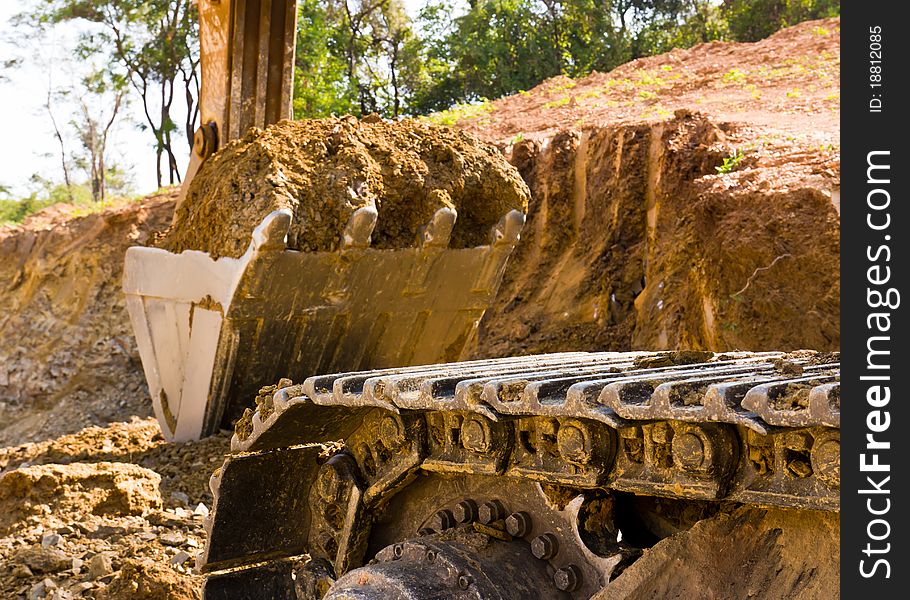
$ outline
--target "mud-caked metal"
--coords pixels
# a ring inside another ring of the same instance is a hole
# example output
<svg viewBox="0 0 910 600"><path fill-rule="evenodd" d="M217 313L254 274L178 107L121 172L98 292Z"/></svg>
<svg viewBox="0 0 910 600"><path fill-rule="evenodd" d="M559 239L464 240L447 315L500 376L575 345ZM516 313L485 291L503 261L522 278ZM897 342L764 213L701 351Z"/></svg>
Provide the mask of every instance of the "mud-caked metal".
<svg viewBox="0 0 910 600"><path fill-rule="evenodd" d="M641 555L641 547L621 537L619 502L656 502L659 521L718 509L725 502L826 511L839 511L839 367L837 355L814 353L631 353L572 353L496 359L319 376L282 389L232 438L232 454L213 481L214 507L207 521L209 539L198 566L209 575L205 598L213 600L243 591L250 598L266 598L259 590L280 590L269 598L417 598L424 592L451 598L510 598L535 585L537 597L587 599Z"/></svg>

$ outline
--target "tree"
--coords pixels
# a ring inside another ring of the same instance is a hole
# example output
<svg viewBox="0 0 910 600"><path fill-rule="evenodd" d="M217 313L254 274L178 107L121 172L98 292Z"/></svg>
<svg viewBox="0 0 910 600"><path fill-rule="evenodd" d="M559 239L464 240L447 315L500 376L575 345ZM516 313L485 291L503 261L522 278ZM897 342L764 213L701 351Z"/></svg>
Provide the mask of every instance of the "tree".
<svg viewBox="0 0 910 600"><path fill-rule="evenodd" d="M181 180L173 145L173 134L178 128L172 117L173 106L176 90L182 88L186 111L184 133L191 146L197 118L198 80L197 69L199 58L196 30L197 14L192 0L43 0L32 13L21 15L20 19L40 26L80 19L97 26L81 36L78 51L84 57L105 56L110 58L111 76L123 77L140 97L148 129L155 139L157 181L160 187L164 181L163 161L170 184Z"/></svg>
<svg viewBox="0 0 910 600"><path fill-rule="evenodd" d="M732 39L738 41L753 42L764 38L782 28L807 20L839 15L840 0L724 0L721 10L728 24Z"/></svg>
<svg viewBox="0 0 910 600"><path fill-rule="evenodd" d="M403 113L410 93L408 83L415 80L412 71L420 69L411 23L401 0L301 0L299 6L295 79L295 117L311 117L349 113L364 115L375 112L394 119Z"/></svg>
<svg viewBox="0 0 910 600"><path fill-rule="evenodd" d="M334 14L330 14L323 0L299 0L298 8L297 48L295 57L294 100L294 114L296 118L317 117L355 112L356 94L352 94L349 85L347 64L343 47L344 29Z"/></svg>
<svg viewBox="0 0 910 600"><path fill-rule="evenodd" d="M54 132L54 136L59 145L62 172L64 177L64 183L69 193L69 202L73 204L72 186L73 184L70 172L68 156L64 134L55 115L54 102L56 98L65 97L67 92L56 90L52 84L51 70L48 70L48 88L44 108L47 113Z"/></svg>
<svg viewBox="0 0 910 600"><path fill-rule="evenodd" d="M108 142L110 134L123 105L127 89L127 81L99 70L83 79L83 92L79 97L79 118L71 121L85 154L76 161L87 172L94 202L103 203L106 197L108 178Z"/></svg>

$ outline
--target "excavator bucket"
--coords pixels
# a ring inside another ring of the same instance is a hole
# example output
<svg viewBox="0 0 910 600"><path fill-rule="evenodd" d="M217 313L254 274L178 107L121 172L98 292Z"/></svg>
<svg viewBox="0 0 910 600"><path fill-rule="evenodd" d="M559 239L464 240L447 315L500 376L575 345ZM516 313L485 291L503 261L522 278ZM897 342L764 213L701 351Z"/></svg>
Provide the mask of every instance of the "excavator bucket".
<svg viewBox="0 0 910 600"><path fill-rule="evenodd" d="M423 228L418 246L398 249L371 249L369 240L377 219L376 209L366 206L353 213L342 234L342 247L336 252L300 252L287 249L286 240L292 217L288 210L272 211L254 231L247 251L239 258L222 257L214 260L204 252L189 250L176 255L158 248L138 247L128 249L124 270L123 289L158 421L167 440L199 440L236 420L261 388L285 376L297 381L316 374L446 362L459 359L497 289L508 258L519 237L525 215L514 210L502 216L487 245L457 250L448 247L457 212L449 208L440 209Z"/></svg>

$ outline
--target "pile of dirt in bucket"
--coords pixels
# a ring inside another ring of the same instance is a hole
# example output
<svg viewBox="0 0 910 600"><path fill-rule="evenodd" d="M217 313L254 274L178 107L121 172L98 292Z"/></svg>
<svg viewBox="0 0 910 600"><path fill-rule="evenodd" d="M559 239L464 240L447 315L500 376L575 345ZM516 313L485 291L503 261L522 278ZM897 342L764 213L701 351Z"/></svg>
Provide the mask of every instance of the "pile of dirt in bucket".
<svg viewBox="0 0 910 600"><path fill-rule="evenodd" d="M421 229L439 208L454 208L458 215L451 242L455 248L487 244L492 226L510 209L526 210L529 197L528 188L495 147L479 142L468 134L418 121L387 122L377 118L344 117L279 123L264 130L253 129L242 139L230 143L203 165L178 209L174 225L159 244L174 253L189 249L206 251L213 256L240 257L247 249L252 231L272 210L289 209L293 216L287 247L303 251L330 251L338 248L346 222L357 208L375 207L379 215L372 239L373 248L390 248L414 246Z"/></svg>

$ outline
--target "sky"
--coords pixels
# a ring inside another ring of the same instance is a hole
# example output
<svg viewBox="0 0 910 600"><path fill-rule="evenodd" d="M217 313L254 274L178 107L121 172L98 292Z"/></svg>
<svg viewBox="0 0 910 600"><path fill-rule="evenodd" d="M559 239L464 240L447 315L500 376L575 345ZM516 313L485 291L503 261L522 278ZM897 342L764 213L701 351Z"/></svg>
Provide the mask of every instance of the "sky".
<svg viewBox="0 0 910 600"><path fill-rule="evenodd" d="M18 33L10 22L11 17L26 8L29 3L3 0L0 4L0 65L12 58L23 58L22 64L18 68L4 70L0 75L0 114L4 115L4 143L0 144L0 185L9 189L12 197L27 195L36 187L29 183L33 173L58 182L63 180L59 145L45 108L49 83L56 88L77 81L87 67L72 60L69 53L80 31L79 26L72 24L61 26L46 40L25 42L9 41ZM113 133L109 145L112 149L111 159L130 173L135 193L147 193L156 190L155 158L151 134L139 130L137 125L144 122L141 104L136 97L124 113L126 118ZM185 166L189 148L181 139L175 150L182 170ZM410 14L415 14L424 0L403 0ZM57 121L67 121L61 106ZM183 119L183 115L175 114L174 118L179 124ZM72 145L76 140L66 140Z"/></svg>
<svg viewBox="0 0 910 600"><path fill-rule="evenodd" d="M11 58L22 58L21 66L3 71L0 86L0 114L4 115L4 143L0 144L0 184L10 189L13 197L27 194L35 187L28 183L33 173L58 182L63 180L59 145L45 107L49 84L56 88L77 82L87 66L71 60L69 49L74 45L79 32L79 26L59 27L40 43L11 42L9 38L18 34L9 20L27 5L21 2L0 2L0 65ZM132 123L122 121L111 134L112 160L130 172L136 193L152 192L156 187L153 145L149 133L139 131L135 124L143 121L140 102L135 101L127 108L126 115ZM63 103L57 103L56 117L62 129L68 119ZM185 144L178 150L178 156L185 156L188 150ZM67 143L75 145L75 140L69 139Z"/></svg>

